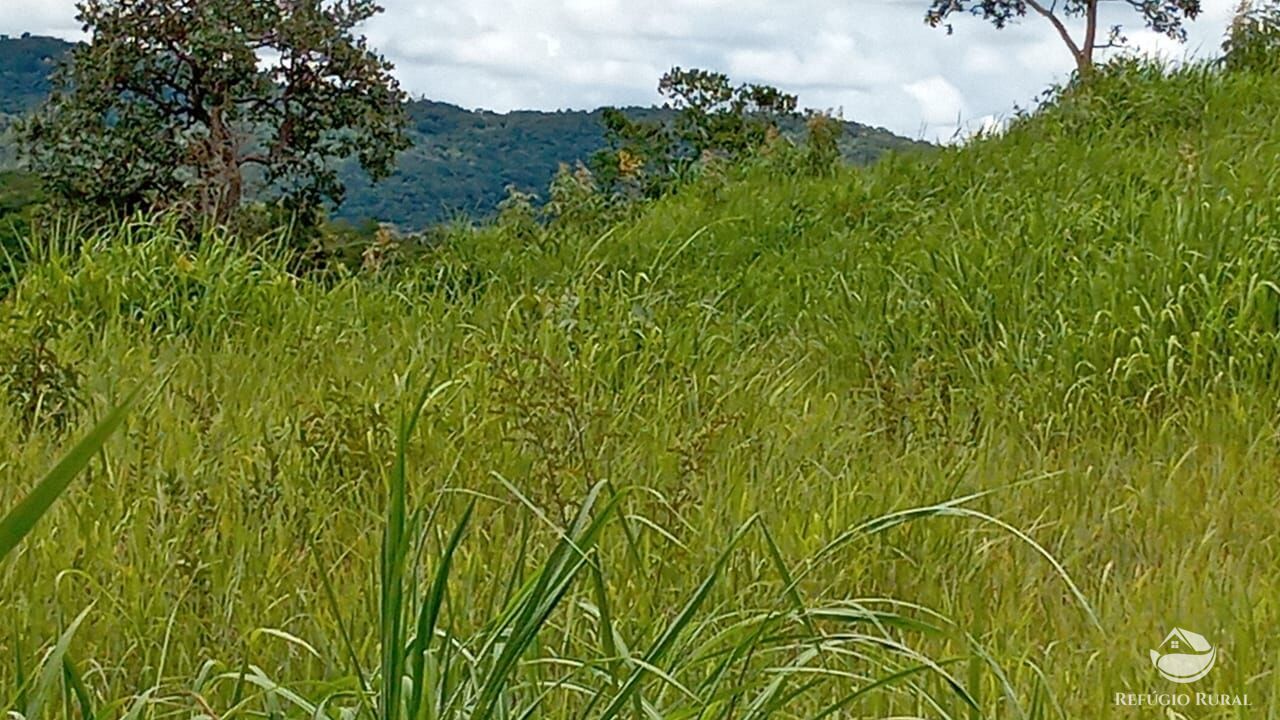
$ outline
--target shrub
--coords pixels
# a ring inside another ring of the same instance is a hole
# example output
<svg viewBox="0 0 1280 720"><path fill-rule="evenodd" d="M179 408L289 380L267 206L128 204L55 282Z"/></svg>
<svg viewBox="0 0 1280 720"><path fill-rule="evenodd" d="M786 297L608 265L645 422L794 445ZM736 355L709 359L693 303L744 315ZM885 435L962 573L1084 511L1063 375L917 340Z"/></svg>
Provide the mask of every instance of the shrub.
<svg viewBox="0 0 1280 720"><path fill-rule="evenodd" d="M601 219L607 207L604 196L600 191L594 175L586 166L580 163L571 169L568 164L562 163L559 168L548 189L549 200L544 210L546 216L556 225L567 225L580 226L594 223Z"/></svg>
<svg viewBox="0 0 1280 720"><path fill-rule="evenodd" d="M28 306L25 313L9 317L3 342L0 346L0 386L12 411L16 413L20 427L27 433L45 429L59 434L71 424L81 403L82 376L73 364L61 357L54 347L67 322L39 306Z"/></svg>
<svg viewBox="0 0 1280 720"><path fill-rule="evenodd" d="M824 176L832 174L838 166L840 159L839 140L845 130L841 121L831 113L811 111L806 116L807 135L804 147L804 167L810 174Z"/></svg>
<svg viewBox="0 0 1280 720"><path fill-rule="evenodd" d="M497 225L514 239L523 242L531 241L541 235L541 227L538 220L537 195L522 191L512 184L506 187L507 196L498 206Z"/></svg>

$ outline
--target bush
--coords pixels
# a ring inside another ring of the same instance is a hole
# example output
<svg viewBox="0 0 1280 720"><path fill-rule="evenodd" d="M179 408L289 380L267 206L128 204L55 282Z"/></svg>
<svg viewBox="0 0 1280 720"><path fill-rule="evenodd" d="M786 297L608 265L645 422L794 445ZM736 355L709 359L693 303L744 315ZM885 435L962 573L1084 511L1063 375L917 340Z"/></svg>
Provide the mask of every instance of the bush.
<svg viewBox="0 0 1280 720"><path fill-rule="evenodd" d="M845 129L841 121L831 113L810 111L806 119L807 134L804 149L804 167L810 174L823 176L832 175L840 163L840 154L839 141Z"/></svg>
<svg viewBox="0 0 1280 720"><path fill-rule="evenodd" d="M42 306L27 306L24 311L9 316L0 343L0 387L23 432L28 434L42 429L61 434L71 423L81 403L82 374L53 348L68 323L64 318L50 313Z"/></svg>
<svg viewBox="0 0 1280 720"><path fill-rule="evenodd" d="M604 216L607 205L594 176L586 166L580 163L573 169L562 162L548 189L549 201L543 211L555 226L574 225L580 226L594 223Z"/></svg>
<svg viewBox="0 0 1280 720"><path fill-rule="evenodd" d="M1052 88L1044 94L1042 107L1036 113L1020 115L1010 127L1034 127L1039 134L1059 132L1084 138L1120 135L1155 138L1167 137L1167 133L1194 130L1200 126L1214 80L1214 72L1212 66L1201 64L1175 70L1158 59L1126 55L1100 66L1087 84L1077 82Z"/></svg>
<svg viewBox="0 0 1280 720"><path fill-rule="evenodd" d="M537 195L519 190L516 186L510 184L507 188L507 196L498 206L497 226L517 241L526 242L536 239L541 233L542 229L538 221Z"/></svg>

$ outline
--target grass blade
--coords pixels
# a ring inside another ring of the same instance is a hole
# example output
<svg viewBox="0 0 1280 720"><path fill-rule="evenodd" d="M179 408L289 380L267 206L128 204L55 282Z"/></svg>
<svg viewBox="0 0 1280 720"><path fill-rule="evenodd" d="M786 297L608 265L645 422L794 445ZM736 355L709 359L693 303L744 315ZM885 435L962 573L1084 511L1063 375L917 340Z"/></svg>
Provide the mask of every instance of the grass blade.
<svg viewBox="0 0 1280 720"><path fill-rule="evenodd" d="M334 616L349 664L359 683L361 692L360 698L362 711L373 717L373 711L369 704L370 687L362 669L347 626L343 619L340 607L331 580L320 559L318 554L313 547L312 557L327 601Z"/></svg>
<svg viewBox="0 0 1280 720"><path fill-rule="evenodd" d="M92 605L83 610L72 622L63 633L46 659L33 693L29 697L25 712L25 720L39 720L44 704L51 692L56 681L63 670L63 662L74 635L92 608Z"/></svg>
<svg viewBox="0 0 1280 720"><path fill-rule="evenodd" d="M95 720L96 716L93 710L92 702L82 677L70 656L66 655L63 659L63 668L64 682L74 696L76 700L80 713L81 720Z"/></svg>
<svg viewBox="0 0 1280 720"><path fill-rule="evenodd" d="M0 521L0 562L32 531L42 517L122 423L142 387L136 388L63 457L22 501Z"/></svg>
<svg viewBox="0 0 1280 720"><path fill-rule="evenodd" d="M599 716L604 720L617 717L632 695L637 693L649 666L655 666L670 649L682 632L691 622L717 581L722 570L731 554L748 530L758 521L753 517L739 529L715 563L710 572L679 614L668 626L643 659L643 664L639 664L624 683L622 688Z"/></svg>
<svg viewBox="0 0 1280 720"><path fill-rule="evenodd" d="M475 504L474 499L468 506L441 554L439 565L425 601L420 609L410 663L410 675L412 679L412 692L408 712L409 718L417 718L422 710L425 691L426 669L426 657L445 597L453 559L472 517Z"/></svg>

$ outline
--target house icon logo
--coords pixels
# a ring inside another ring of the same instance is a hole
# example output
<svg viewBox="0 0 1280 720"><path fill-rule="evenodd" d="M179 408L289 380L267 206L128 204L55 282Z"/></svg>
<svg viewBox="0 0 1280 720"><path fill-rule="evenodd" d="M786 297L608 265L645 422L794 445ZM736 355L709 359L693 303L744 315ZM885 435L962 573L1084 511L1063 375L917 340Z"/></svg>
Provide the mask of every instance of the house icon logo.
<svg viewBox="0 0 1280 720"><path fill-rule="evenodd" d="M1199 680L1208 674L1216 662L1217 651L1204 636L1181 628L1174 628L1166 637L1158 649L1149 652L1153 664L1163 678L1176 683L1190 683Z"/></svg>

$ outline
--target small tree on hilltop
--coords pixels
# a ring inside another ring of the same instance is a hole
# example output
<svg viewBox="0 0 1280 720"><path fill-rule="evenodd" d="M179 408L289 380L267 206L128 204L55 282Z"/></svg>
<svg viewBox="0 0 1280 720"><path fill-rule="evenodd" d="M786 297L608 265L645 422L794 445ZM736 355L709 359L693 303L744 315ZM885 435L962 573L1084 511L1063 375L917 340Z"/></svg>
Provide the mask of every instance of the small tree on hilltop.
<svg viewBox="0 0 1280 720"><path fill-rule="evenodd" d="M668 99L667 107L679 110L676 127L679 140L687 145L699 156L708 152L730 156L738 156L763 145L772 133L776 133L780 118L796 114L797 97L770 86L755 84L732 85L726 74L697 69L684 70L676 66L659 80L659 92Z"/></svg>
<svg viewBox="0 0 1280 720"><path fill-rule="evenodd" d="M1275 0L1241 0L1223 45L1223 61L1230 69L1256 69L1280 67L1280 3Z"/></svg>
<svg viewBox="0 0 1280 720"><path fill-rule="evenodd" d="M601 114L607 148L596 153L591 162L592 168L601 185L615 195L632 199L661 194L678 174L676 140L669 127L660 121L633 120L622 110L615 108L605 108Z"/></svg>
<svg viewBox="0 0 1280 720"><path fill-rule="evenodd" d="M702 161L713 158L738 159L767 145L771 138L778 137L780 120L797 112L797 97L769 86L756 84L733 85L727 75L699 69L685 70L676 66L660 79L658 90L667 100L664 109L677 111L674 121L632 119L620 110L610 108L605 110L602 118L608 147L592 160L597 178L617 194L657 196L677 184L689 168Z"/></svg>
<svg viewBox="0 0 1280 720"><path fill-rule="evenodd" d="M409 145L402 131L404 94L391 74L392 65L371 50L355 29L382 9L368 0L80 0L78 17L91 41L78 46L55 77L55 89L42 109L21 127L29 162L55 193L86 204L131 209L187 204L215 220L224 220L244 201L248 174L298 209L314 209L326 201L340 201L344 190L337 173L337 160L354 156L375 179L390 173L398 151Z"/></svg>
<svg viewBox="0 0 1280 720"><path fill-rule="evenodd" d="M955 13L968 13L992 22L999 29L1032 12L1048 21L1071 52L1080 78L1086 78L1093 73L1096 51L1120 45L1124 42L1120 26L1112 26L1103 39L1099 16L1102 0L974 0L932 0L925 21L935 27L945 24L950 33L951 27L947 21ZM1146 27L1176 40L1185 41L1186 35L1184 23L1197 17L1201 11L1201 0L1121 0L1117 4L1127 5L1139 14ZM1073 32L1069 24L1084 25Z"/></svg>

